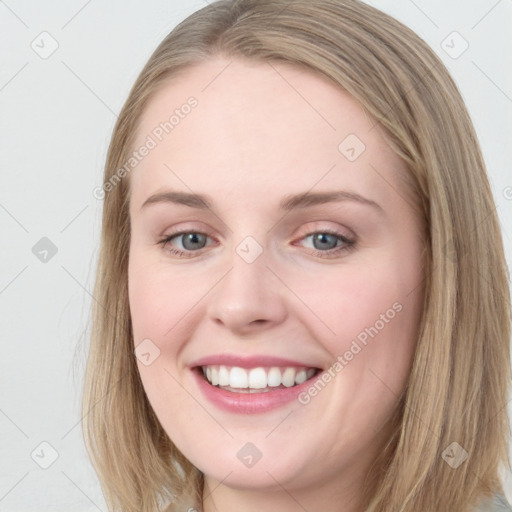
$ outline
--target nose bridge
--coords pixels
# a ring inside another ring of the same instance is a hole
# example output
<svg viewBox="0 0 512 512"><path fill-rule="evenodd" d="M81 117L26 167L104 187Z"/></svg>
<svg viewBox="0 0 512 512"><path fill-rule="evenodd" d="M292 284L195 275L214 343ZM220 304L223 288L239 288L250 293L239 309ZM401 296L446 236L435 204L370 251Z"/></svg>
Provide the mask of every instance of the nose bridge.
<svg viewBox="0 0 512 512"><path fill-rule="evenodd" d="M254 295L264 295L272 292L271 288L273 284L271 279L272 274L266 266L272 263L269 260L269 251L252 236L246 236L235 248L231 260L233 277L232 278L235 285L237 284L243 287L250 287Z"/></svg>
<svg viewBox="0 0 512 512"><path fill-rule="evenodd" d="M281 287L273 274L267 266L269 262L267 252L261 244L253 237L247 236L234 249L230 257L230 269L217 286L209 301L209 317L216 322L222 324L229 329L242 331L250 329L257 325L267 325L279 323L284 319L286 312Z"/></svg>

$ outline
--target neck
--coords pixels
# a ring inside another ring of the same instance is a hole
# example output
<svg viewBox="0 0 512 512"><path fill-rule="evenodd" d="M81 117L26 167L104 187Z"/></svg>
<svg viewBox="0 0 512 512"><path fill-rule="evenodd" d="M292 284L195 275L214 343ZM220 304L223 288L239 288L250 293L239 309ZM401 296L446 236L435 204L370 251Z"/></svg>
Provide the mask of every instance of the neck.
<svg viewBox="0 0 512 512"><path fill-rule="evenodd" d="M334 481L326 481L316 482L309 487L294 488L288 485L282 485L269 475L269 486L263 489L239 489L230 487L209 477L205 478L203 493L203 512L259 512L263 510L271 512L299 512L315 510L322 510L322 512L363 512L361 483L363 479L361 474L352 474L343 479L338 478Z"/></svg>

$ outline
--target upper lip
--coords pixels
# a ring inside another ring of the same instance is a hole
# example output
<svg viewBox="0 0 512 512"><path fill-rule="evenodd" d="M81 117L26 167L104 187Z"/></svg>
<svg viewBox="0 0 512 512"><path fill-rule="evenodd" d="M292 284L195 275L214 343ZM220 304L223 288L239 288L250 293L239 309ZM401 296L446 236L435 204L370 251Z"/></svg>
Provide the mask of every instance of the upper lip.
<svg viewBox="0 0 512 512"><path fill-rule="evenodd" d="M293 367L318 368L318 366L295 360L282 358L274 356L260 355L245 356L230 354L220 354L214 355L206 356L195 361L190 365L192 368L213 365L221 365L233 367L249 368L264 367Z"/></svg>

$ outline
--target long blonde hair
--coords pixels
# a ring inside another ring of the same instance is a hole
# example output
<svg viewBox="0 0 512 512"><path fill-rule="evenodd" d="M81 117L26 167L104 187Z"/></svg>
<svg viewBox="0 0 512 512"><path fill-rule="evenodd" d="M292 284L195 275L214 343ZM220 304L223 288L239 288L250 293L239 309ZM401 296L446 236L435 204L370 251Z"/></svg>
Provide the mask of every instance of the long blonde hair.
<svg viewBox="0 0 512 512"><path fill-rule="evenodd" d="M507 273L497 215L475 131L457 87L439 58L415 33L391 17L357 0L220 0L190 15L161 42L139 75L120 114L112 136L104 174L105 183L110 182L128 158L141 114L158 87L186 68L217 55L263 61L290 62L328 77L353 96L383 129L395 151L408 166L408 188L423 219L427 242L424 310L409 382L395 416L396 430L367 480L366 511L371 512L463 511L483 497L502 490L498 472L504 463L508 468L507 445L509 429L506 407L510 377L510 301ZM150 512L163 509L173 496L192 496L200 505L203 480L200 472L178 451L154 415L141 383L135 361L127 288L127 272L130 236L129 201L129 179L122 179L104 198L101 244L94 295L92 333L83 404L85 439L111 511ZM470 455L456 470L446 462L445 455L455 441Z"/></svg>

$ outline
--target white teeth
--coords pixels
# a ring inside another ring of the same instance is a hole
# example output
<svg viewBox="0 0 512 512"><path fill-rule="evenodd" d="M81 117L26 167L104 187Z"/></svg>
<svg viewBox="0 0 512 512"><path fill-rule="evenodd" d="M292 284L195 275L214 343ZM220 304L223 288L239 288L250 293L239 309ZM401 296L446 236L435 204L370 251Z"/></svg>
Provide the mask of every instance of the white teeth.
<svg viewBox="0 0 512 512"><path fill-rule="evenodd" d="M247 371L241 368L233 367L230 372L229 386L233 388L245 388L249 387L248 380L248 376ZM212 384L214 384L212 380Z"/></svg>
<svg viewBox="0 0 512 512"><path fill-rule="evenodd" d="M306 381L307 379L307 375L306 370L299 370L295 376L295 382L296 384L300 384Z"/></svg>
<svg viewBox="0 0 512 512"><path fill-rule="evenodd" d="M268 388L276 388L282 386L288 388L302 383L314 376L316 371L314 368L278 367L272 367L268 368L260 367L248 369L237 367L230 367L222 365L211 365L202 368L203 373L208 381L215 386L226 387L238 389L247 389L260 390Z"/></svg>
<svg viewBox="0 0 512 512"><path fill-rule="evenodd" d="M263 389L267 387L267 377L264 368L255 368L250 370L249 375L249 385L248 387L256 389Z"/></svg>
<svg viewBox="0 0 512 512"><path fill-rule="evenodd" d="M230 381L230 377L229 370L224 366L220 366L219 369L219 386L229 386Z"/></svg>
<svg viewBox="0 0 512 512"><path fill-rule="evenodd" d="M295 383L295 374L296 372L294 368L286 368L282 375L282 384L286 387L290 387L294 385Z"/></svg>
<svg viewBox="0 0 512 512"><path fill-rule="evenodd" d="M281 372L279 368L273 367L268 371L267 382L269 387L276 387L280 385L281 383Z"/></svg>

